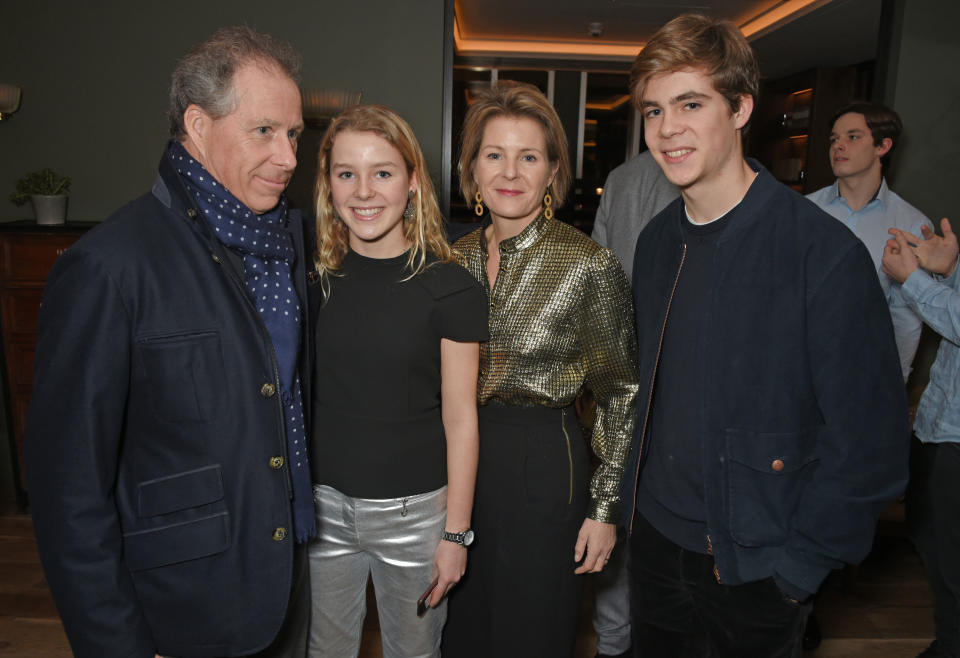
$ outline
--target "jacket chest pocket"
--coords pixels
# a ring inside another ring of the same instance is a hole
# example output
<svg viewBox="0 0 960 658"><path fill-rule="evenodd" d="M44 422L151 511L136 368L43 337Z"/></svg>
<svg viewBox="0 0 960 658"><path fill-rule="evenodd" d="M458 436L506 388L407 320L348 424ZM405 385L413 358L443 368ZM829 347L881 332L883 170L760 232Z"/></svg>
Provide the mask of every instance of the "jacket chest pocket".
<svg viewBox="0 0 960 658"><path fill-rule="evenodd" d="M146 396L150 398L151 406L160 420L171 422L208 422L214 418L218 389L223 386L223 365L220 336L216 331L185 332L143 335L137 337L137 351L145 372Z"/></svg>

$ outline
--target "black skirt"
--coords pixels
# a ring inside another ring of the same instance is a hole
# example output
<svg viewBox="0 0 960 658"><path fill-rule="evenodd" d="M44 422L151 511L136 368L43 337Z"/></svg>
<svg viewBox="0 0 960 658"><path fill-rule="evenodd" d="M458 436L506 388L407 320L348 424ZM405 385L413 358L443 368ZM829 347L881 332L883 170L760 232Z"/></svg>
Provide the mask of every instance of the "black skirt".
<svg viewBox="0 0 960 658"><path fill-rule="evenodd" d="M529 656L570 657L574 646L584 577L575 575L574 548L587 509L589 468L588 451L572 406L564 409L486 405L479 408L480 455L472 523L476 538L469 555L467 573L458 586L451 591L442 653L455 658Z"/></svg>

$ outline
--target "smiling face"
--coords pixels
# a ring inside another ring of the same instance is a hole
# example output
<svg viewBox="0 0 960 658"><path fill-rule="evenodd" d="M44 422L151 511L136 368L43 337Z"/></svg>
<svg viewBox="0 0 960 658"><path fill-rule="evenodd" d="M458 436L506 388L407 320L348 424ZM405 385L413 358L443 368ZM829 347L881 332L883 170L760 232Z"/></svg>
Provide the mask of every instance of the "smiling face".
<svg viewBox="0 0 960 658"><path fill-rule="evenodd" d="M184 114L187 137L184 144L189 152L222 184L245 205L257 214L265 213L276 206L295 169L297 144L303 129L300 94L297 85L276 67L250 63L238 68L232 82L237 105L231 113L216 120L196 105L189 106Z"/></svg>
<svg viewBox="0 0 960 658"><path fill-rule="evenodd" d="M473 167L473 175L484 202L489 208L492 220L518 222L520 231L535 218L539 212L545 193L557 170L558 165L549 161L543 127L535 120L525 117L499 116L490 119L484 127L483 135Z"/></svg>
<svg viewBox="0 0 960 658"><path fill-rule="evenodd" d="M329 181L334 209L349 230L349 245L356 253L373 258L390 258L403 253L410 247L405 238L402 215L411 193L416 189L416 177L411 177L401 153L385 139L374 132L346 130L336 135L330 153L330 172Z"/></svg>
<svg viewBox="0 0 960 658"><path fill-rule="evenodd" d="M882 168L881 159L890 149L893 141L889 138L884 138L879 146L875 145L872 134L862 113L850 112L840 116L835 122L830 133L830 147L829 151L831 167L835 176L839 179L862 176L874 176L879 182Z"/></svg>
<svg viewBox="0 0 960 658"><path fill-rule="evenodd" d="M656 75L645 84L640 101L640 106L643 113L646 143L668 179L683 191L692 191L698 187L723 186L727 178L743 165L741 129L746 125L753 107L752 98L748 95L741 97L740 107L733 113L726 99L716 90L710 77L698 70L688 69Z"/></svg>

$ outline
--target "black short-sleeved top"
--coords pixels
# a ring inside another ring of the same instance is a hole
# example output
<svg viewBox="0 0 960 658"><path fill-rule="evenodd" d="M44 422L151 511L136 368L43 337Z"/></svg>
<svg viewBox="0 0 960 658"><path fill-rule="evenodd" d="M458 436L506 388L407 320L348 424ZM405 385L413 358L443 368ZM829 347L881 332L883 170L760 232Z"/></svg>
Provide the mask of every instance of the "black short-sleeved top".
<svg viewBox="0 0 960 658"><path fill-rule="evenodd" d="M440 340L446 338L460 342L485 341L488 337L486 296L477 281L460 264L432 262L418 275L405 281L407 253L391 259L371 259L349 250L337 276L330 276L330 294L317 315L313 429L311 452L314 483L327 485L356 498L395 498L434 490L446 484L446 449L441 414Z"/></svg>

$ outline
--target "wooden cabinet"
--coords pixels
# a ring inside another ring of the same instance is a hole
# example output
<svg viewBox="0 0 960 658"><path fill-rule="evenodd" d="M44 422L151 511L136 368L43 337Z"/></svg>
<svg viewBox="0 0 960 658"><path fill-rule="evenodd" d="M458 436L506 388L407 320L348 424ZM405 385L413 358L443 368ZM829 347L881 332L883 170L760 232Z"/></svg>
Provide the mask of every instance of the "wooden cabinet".
<svg viewBox="0 0 960 658"><path fill-rule="evenodd" d="M0 319L2 331L7 420L11 454L13 458L14 481L21 507L25 504L23 473L23 433L33 382L33 367L37 338L38 313L47 276L57 258L87 230L95 224L69 224L62 226L38 226L32 222L14 222L0 225Z"/></svg>
<svg viewBox="0 0 960 658"><path fill-rule="evenodd" d="M867 99L873 70L872 62L859 65L836 68L819 68L778 80L766 81L762 84L760 98L751 121L748 152L758 158L778 180L805 194L831 184L834 180L829 161L829 135L834 111L856 99Z"/></svg>

